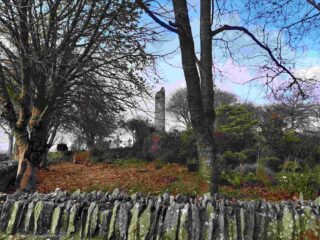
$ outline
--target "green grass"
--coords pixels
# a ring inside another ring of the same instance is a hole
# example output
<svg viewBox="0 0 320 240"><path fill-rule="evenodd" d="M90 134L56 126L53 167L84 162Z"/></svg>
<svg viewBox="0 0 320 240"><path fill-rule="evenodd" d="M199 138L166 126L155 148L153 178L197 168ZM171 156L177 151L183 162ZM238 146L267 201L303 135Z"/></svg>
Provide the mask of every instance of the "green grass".
<svg viewBox="0 0 320 240"><path fill-rule="evenodd" d="M137 158L129 158L127 159L117 159L111 163L118 167L125 167L123 168L130 166L141 167L147 162Z"/></svg>

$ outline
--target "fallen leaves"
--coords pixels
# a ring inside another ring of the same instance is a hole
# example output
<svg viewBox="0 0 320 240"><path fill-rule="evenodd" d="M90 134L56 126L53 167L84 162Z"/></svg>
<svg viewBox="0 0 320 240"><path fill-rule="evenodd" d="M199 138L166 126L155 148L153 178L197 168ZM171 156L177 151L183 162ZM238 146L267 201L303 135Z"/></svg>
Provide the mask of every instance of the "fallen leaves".
<svg viewBox="0 0 320 240"><path fill-rule="evenodd" d="M107 191L111 191L115 188L119 188L128 192L128 193L137 192L156 194L162 193L168 191L172 194L195 194L200 195L209 191L209 184L196 173L190 173L185 166L174 164L165 164L161 169L157 169L153 163L128 164L124 166L113 164L101 163L88 166L66 162L67 163L60 163L49 166L49 171L39 170L38 177L37 191L45 193L53 191L57 188L72 191L79 189L82 191L91 191L96 190ZM231 186L220 186L221 194L233 199L264 199L270 201L293 200L297 198L297 195L289 193L283 190L271 187L257 186L245 186L238 188Z"/></svg>
<svg viewBox="0 0 320 240"><path fill-rule="evenodd" d="M102 190L107 191L117 187L129 192L136 191L155 193L163 192L168 189L172 194L177 194L181 189L177 188L172 190L171 185L186 186L190 189L190 193L200 194L208 191L208 185L204 180L199 180L199 176L197 174L189 173L186 167L175 164L165 165L160 169L156 169L153 163L145 163L137 165L130 165L123 167L112 164L95 164L91 166L86 166L78 164L66 163L60 163L49 166L49 171L39 170L38 177L37 191L45 193L53 191L57 188L73 191L77 189L83 191ZM200 181L201 189L197 186Z"/></svg>

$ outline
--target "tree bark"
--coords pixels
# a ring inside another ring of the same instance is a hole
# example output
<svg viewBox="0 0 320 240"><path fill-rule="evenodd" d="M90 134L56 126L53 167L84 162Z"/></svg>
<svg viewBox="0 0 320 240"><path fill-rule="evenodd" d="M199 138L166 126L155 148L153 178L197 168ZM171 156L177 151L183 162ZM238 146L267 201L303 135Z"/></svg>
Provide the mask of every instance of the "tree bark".
<svg viewBox="0 0 320 240"><path fill-rule="evenodd" d="M14 136L14 132L11 128L10 131L8 134L9 145L8 148L7 153L10 158L11 158L13 154L13 150Z"/></svg>
<svg viewBox="0 0 320 240"><path fill-rule="evenodd" d="M211 17L212 1L210 0L201 0L200 19L200 44L201 52L200 59L199 68L201 83L201 89L203 108L204 118L207 123L206 123L212 130L214 127L215 114L214 109L214 103L213 72L212 40L211 21L212 21Z"/></svg>
<svg viewBox="0 0 320 240"><path fill-rule="evenodd" d="M192 125L194 130L198 147L199 168L200 174L210 179L211 186L210 189L212 195L218 191L218 182L219 176L218 165L215 161L213 145L213 138L211 126L211 121L214 116L208 112L213 113L213 108L204 107L204 100L206 103L211 96L210 91L213 91L213 87L209 89L212 84L212 72L211 75L204 71L204 78L202 84L200 83L200 79L197 68L197 59L195 54L195 50L186 1L178 0L173 0L174 11L175 15L175 23L178 28L180 45L182 60L182 64L186 81L188 105L190 112ZM204 64L208 72L212 71L212 64L209 67L210 62ZM208 58L209 55L203 54L203 61ZM210 39L204 40L202 41L208 41L212 44ZM202 90L204 91L204 95L202 95ZM206 24L206 32L208 26ZM207 42L204 46L208 46ZM207 49L203 49L203 51L207 51ZM203 12L202 14L208 14ZM213 106L213 101L211 103Z"/></svg>
<svg viewBox="0 0 320 240"><path fill-rule="evenodd" d="M40 167L46 169L47 169L48 163L48 155L49 151L53 144L56 137L57 132L58 128L58 126L54 126L54 127L52 131L49 135L50 135L48 141L47 139L46 149L43 155L42 162L41 160Z"/></svg>
<svg viewBox="0 0 320 240"><path fill-rule="evenodd" d="M37 171L40 164L47 149L46 138L46 132L44 127L40 124L33 127L30 134L30 141L24 141L26 140L22 134L18 133L16 138L18 154L18 158L19 162L16 183L16 189L20 191L30 192L34 192L36 189L36 183Z"/></svg>

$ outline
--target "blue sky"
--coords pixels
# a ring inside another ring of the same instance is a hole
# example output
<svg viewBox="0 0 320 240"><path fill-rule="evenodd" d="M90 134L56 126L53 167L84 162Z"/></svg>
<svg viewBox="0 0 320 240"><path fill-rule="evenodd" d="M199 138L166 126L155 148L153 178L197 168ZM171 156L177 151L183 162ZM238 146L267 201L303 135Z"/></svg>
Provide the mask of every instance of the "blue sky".
<svg viewBox="0 0 320 240"><path fill-rule="evenodd" d="M221 89L235 93L244 101L250 101L256 104L268 104L270 99L267 89L262 80L258 81L248 82L253 78L259 76L253 65L258 65L264 63L269 58L263 57L257 57L249 61L241 59L242 55L235 56L242 62L240 64L227 57L223 57L223 52L214 47L214 62L215 66L225 73L223 77L217 76L214 77L215 84ZM163 84L159 84L156 89L164 86L169 94L173 92L178 88L185 86L183 72L181 66L181 59L179 51L166 58L166 61L159 61L158 65L161 75L165 81ZM296 73L303 74L320 73L320 63L319 52L312 43L302 51L293 51L283 45L283 54L289 58L296 55L299 56L293 60L296 65ZM195 43L196 51L199 52L199 1L187 1L195 6L195 10L190 10L191 25ZM265 52L256 46L243 47L253 43L252 40L245 36L238 39L233 46L235 48L241 48L240 53L244 55L255 55L264 54ZM167 32L166 37L168 41L150 47L155 49L161 54L170 52L178 48L179 44L177 35L173 33ZM227 13L222 19L221 24L226 23L230 25L242 25L242 19L236 14L229 15ZM271 28L268 33L272 45L272 40L276 38L277 32ZM231 39L237 34L237 32L228 33L226 37ZM253 32L261 26L252 25L249 30ZM231 3L243 6L243 1L238 0ZM281 79L278 79L278 82L275 82L275 86L281 85ZM164 0L161 2L168 2Z"/></svg>

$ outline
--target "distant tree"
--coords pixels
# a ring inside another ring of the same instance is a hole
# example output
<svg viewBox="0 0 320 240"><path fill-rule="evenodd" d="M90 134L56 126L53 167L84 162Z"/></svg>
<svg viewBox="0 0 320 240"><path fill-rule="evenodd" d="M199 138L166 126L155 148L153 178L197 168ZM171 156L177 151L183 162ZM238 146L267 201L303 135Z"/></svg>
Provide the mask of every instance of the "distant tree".
<svg viewBox="0 0 320 240"><path fill-rule="evenodd" d="M133 135L134 139L133 148L135 148L137 152L141 151L144 143L144 141L147 137L151 136L152 133L156 131L155 127L151 124L150 123L148 119L138 118L134 118L125 122L123 126L126 129Z"/></svg>
<svg viewBox="0 0 320 240"><path fill-rule="evenodd" d="M215 130L221 134L225 134L230 141L227 147L231 147L233 151L240 151L244 149L249 148L253 146L257 140L256 136L257 134L258 120L253 113L246 104L234 104L232 105L222 105L216 109L216 126Z"/></svg>
<svg viewBox="0 0 320 240"><path fill-rule="evenodd" d="M186 88L182 88L177 90L173 93L169 99L167 104L166 105L166 111L175 118L178 122L183 124L186 128L190 128L191 126L191 120L190 113L188 108L187 95L187 90Z"/></svg>
<svg viewBox="0 0 320 240"><path fill-rule="evenodd" d="M104 141L117 129L118 123L117 117L120 112L124 110L122 104L111 97L102 93L97 89L89 87L86 87L79 90L83 93L74 98L72 108L69 110L68 117L62 126L63 130L73 134L78 139L82 139L90 152ZM91 78L93 83L96 83L95 79Z"/></svg>
<svg viewBox="0 0 320 240"><path fill-rule="evenodd" d="M260 139L261 143L261 147L267 146L273 153L276 153L280 151L280 143L284 135L284 131L287 126L285 119L281 112L277 112L277 110L274 106L270 105L272 106L265 106L260 108L259 119L259 126L261 130L260 134L262 138Z"/></svg>
<svg viewBox="0 0 320 240"><path fill-rule="evenodd" d="M168 101L166 108L166 109L170 115L171 114L178 122L183 124L186 128L190 128L191 126L191 118L190 113L188 108L187 95L187 89L185 88L181 88L172 94ZM232 93L229 92L216 89L214 95L214 107L217 108L223 105L226 105L236 103L238 100L237 96Z"/></svg>
<svg viewBox="0 0 320 240"><path fill-rule="evenodd" d="M214 93L214 106L216 109L224 105L230 105L238 102L239 101L238 97L234 94L230 92L221 90L220 89L216 89Z"/></svg>
<svg viewBox="0 0 320 240"><path fill-rule="evenodd" d="M310 102L310 100L302 96L297 91L292 91L284 94L279 95L275 97L275 101L273 105L274 112L275 111L283 116L287 124L287 128L294 130L298 130L303 131L307 129L310 122L310 116L312 105Z"/></svg>

